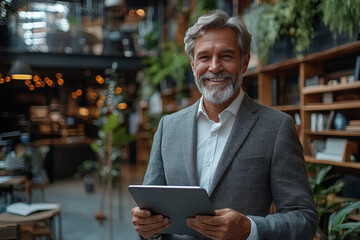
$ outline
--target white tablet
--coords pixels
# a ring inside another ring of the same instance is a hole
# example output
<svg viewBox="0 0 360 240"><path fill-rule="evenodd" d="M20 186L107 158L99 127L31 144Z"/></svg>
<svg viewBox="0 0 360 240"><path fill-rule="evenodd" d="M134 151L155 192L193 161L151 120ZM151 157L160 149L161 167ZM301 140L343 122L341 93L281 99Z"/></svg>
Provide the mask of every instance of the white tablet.
<svg viewBox="0 0 360 240"><path fill-rule="evenodd" d="M160 214L170 219L170 226L161 233L170 233L192 235L202 235L186 225L186 218L198 215L214 215L214 211L212 205L205 189L197 186L173 186L151 185L130 185L128 189L138 206L142 209L148 209L154 214Z"/></svg>

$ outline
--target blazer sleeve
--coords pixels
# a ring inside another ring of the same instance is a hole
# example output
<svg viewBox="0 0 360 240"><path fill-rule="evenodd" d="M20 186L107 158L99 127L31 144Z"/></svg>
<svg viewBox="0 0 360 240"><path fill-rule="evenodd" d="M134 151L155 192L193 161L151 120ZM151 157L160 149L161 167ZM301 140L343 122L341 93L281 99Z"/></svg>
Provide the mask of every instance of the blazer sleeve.
<svg viewBox="0 0 360 240"><path fill-rule="evenodd" d="M147 169L144 179L143 184L148 185L167 185L164 172L163 161L161 151L161 145L163 132L163 128L165 116L163 117L162 117L158 125L158 128L154 136L150 156L150 158Z"/></svg>
<svg viewBox="0 0 360 240"><path fill-rule="evenodd" d="M312 240L316 231L318 223L318 215L313 202L313 195L308 180L302 146L297 134L293 121L289 115L282 122L275 142L273 158L271 164L270 182L274 202L276 206L276 213L268 215L264 217L256 216L248 216L256 223L260 239L278 239L301 240Z"/></svg>

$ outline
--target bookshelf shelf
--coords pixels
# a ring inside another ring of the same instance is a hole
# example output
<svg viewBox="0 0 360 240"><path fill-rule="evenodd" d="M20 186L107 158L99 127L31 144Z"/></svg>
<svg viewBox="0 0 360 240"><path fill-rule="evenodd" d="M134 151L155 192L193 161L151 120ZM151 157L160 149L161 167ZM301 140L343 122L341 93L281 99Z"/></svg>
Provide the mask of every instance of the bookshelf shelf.
<svg viewBox="0 0 360 240"><path fill-rule="evenodd" d="M304 111L327 111L332 110L349 109L353 109L360 108L360 100L353 100L349 101L341 101L331 104L313 103L306 105L303 107Z"/></svg>
<svg viewBox="0 0 360 240"><path fill-rule="evenodd" d="M360 170L360 163L350 162L339 162L327 160L317 159L313 157L309 156L305 156L305 158L306 162L310 163L325 164L341 167L357 169L358 170Z"/></svg>
<svg viewBox="0 0 360 240"><path fill-rule="evenodd" d="M360 137L360 131L340 131L336 130L320 131L312 131L308 129L307 128L304 132L309 135L315 135L332 136L351 136Z"/></svg>
<svg viewBox="0 0 360 240"><path fill-rule="evenodd" d="M360 87L360 83L358 80L357 82L345 84L341 84L333 86L325 86L327 85L316 86L304 87L302 91L303 94L313 94L329 92L341 91L348 90L359 89Z"/></svg>
<svg viewBox="0 0 360 240"><path fill-rule="evenodd" d="M272 108L282 111L286 112L293 111L300 111L300 106L298 105L283 105L281 106L272 106Z"/></svg>

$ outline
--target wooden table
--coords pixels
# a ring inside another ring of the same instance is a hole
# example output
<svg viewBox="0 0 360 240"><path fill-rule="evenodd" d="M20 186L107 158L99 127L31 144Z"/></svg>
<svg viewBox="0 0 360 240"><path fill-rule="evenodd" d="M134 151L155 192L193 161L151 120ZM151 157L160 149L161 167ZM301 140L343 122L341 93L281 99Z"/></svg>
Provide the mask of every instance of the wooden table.
<svg viewBox="0 0 360 240"><path fill-rule="evenodd" d="M26 216L17 215L9 213L4 213L0 214L0 225L4 225L15 224L20 226L21 239L25 239L29 238L31 239L36 236L48 236L52 239L56 239L55 228L55 224L53 224L54 217L57 216L58 218L58 232L59 240L62 240L62 235L61 212L61 208L60 203L56 209L49 210L36 212ZM42 228L36 225L41 222L49 222L48 226Z"/></svg>

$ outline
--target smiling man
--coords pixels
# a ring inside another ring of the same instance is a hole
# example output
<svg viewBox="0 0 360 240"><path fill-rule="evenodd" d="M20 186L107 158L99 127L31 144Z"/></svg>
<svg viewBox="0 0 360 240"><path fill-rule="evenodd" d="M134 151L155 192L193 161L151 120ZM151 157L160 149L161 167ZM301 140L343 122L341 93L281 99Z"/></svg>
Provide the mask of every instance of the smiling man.
<svg viewBox="0 0 360 240"><path fill-rule="evenodd" d="M190 58L196 84L202 96L194 105L175 113L162 118L154 138L149 164L144 180L145 185L183 185L200 186L206 189L215 210L215 216L198 216L186 219L188 226L203 234L203 236L193 236L169 234L158 234L171 224L172 220L160 215L151 215L150 211L136 207L132 209L132 221L136 230L142 238L159 239L213 239L220 240L231 239L242 240L249 239L304 240L313 239L317 226L318 217L313 202L312 194L308 181L302 147L292 119L289 115L261 105L255 102L241 89L242 77L249 65L251 37L244 24L238 17L229 17L223 10L215 10L199 18L195 25L189 28L184 39L186 51ZM276 214L268 214L272 201L276 206Z"/></svg>

